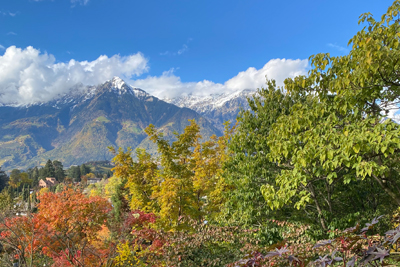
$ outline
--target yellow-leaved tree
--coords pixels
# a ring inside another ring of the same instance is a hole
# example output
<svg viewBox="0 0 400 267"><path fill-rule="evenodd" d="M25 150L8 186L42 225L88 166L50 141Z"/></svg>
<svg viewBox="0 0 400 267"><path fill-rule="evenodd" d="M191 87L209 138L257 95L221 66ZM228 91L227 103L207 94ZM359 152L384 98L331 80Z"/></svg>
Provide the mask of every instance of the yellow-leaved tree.
<svg viewBox="0 0 400 267"><path fill-rule="evenodd" d="M143 149L138 149L136 153L137 161L133 161L130 148L125 153L121 148L113 160L115 164L114 175L126 181L125 187L129 189L129 203L131 210L140 210L158 215L164 227L174 229L185 227L181 219L188 218L199 221L211 218L217 213L223 201L222 192L227 188L221 176L223 162L227 159L226 150L227 141L230 133L227 126L225 135L221 137L212 136L208 141L201 142L200 128L193 119L182 134L175 133L176 141L172 142L165 139L162 133L157 131L154 125L149 125L145 130L153 142L157 145L159 156L158 161L153 158Z"/></svg>
<svg viewBox="0 0 400 267"><path fill-rule="evenodd" d="M223 163L228 159L227 148L227 142L234 129L229 127L229 123L225 123L225 134L220 137L214 135L209 138L211 139L202 143L197 142L193 155L192 155L194 162L192 170L193 172L193 188L195 195L195 206L202 220L206 215L209 220L219 213L221 206L225 201L224 196L224 192L230 188L226 183L222 176L223 171L222 170Z"/></svg>

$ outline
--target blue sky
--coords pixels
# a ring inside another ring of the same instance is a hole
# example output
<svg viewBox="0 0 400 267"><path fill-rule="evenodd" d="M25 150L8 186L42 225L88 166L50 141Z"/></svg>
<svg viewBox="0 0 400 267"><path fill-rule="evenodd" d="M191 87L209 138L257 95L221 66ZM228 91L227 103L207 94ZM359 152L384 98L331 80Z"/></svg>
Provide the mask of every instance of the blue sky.
<svg viewBox="0 0 400 267"><path fill-rule="evenodd" d="M111 75L122 76L132 84L160 96L166 97L171 92L181 93L201 91L205 93L238 89L237 83L245 87L257 86L265 73L281 81L286 76L304 73L307 68L304 63L310 55L323 52L339 55L347 53L347 41L362 27L356 24L361 13L370 12L379 18L393 2L386 0L341 1L313 0L296 1L226 0L149 0L145 1L121 0L2 0L0 7L0 94L6 92L23 96L25 102L32 98L42 98L53 92L60 93L59 87L65 77L76 76L69 82L97 83ZM54 73L49 74L45 68L49 65ZM269 70L261 71L269 61ZM26 73L25 78L21 76L21 70ZM72 67L80 64L81 69ZM43 81L34 80L41 76ZM114 70L106 73L106 68ZM254 84L250 79L258 79ZM99 60L100 55L107 57Z"/></svg>

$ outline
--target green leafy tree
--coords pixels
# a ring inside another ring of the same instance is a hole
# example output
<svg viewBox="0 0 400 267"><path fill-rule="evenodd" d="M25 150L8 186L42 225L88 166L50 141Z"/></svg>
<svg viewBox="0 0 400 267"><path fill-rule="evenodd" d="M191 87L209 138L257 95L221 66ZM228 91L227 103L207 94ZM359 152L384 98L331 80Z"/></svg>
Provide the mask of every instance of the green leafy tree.
<svg viewBox="0 0 400 267"><path fill-rule="evenodd" d="M10 176L10 180L9 182L12 187L17 188L21 185L22 181L21 171L17 169L13 169L11 172Z"/></svg>
<svg viewBox="0 0 400 267"><path fill-rule="evenodd" d="M367 26L349 41L353 48L347 56L332 57L328 54L319 54L311 57L312 69L307 76L300 76L285 81L285 88L290 96L301 95L306 96L306 101L298 103L291 108L290 114L280 117L268 137L268 144L271 148L269 158L286 169L277 176L274 184L270 183L263 186L262 191L270 207L278 209L291 202L298 210L311 204L316 208L322 228L326 228L329 215L324 212L324 206L329 211L342 208L334 205L339 192L344 190L351 191L352 185L357 184L379 186L392 200L393 204L400 205L399 165L400 133L399 125L390 120L385 120L386 116L399 100L400 86L399 79L400 67L398 59L400 55L399 44L399 21L397 17L400 10L400 2L396 0L378 22L369 13L361 16L360 23L368 22Z"/></svg>
<svg viewBox="0 0 400 267"><path fill-rule="evenodd" d="M228 146L229 150L229 158L224 167L224 174L226 182L234 189L227 191L227 200L222 215L222 221L232 224L238 224L250 226L260 225L265 221L266 215L271 216L270 208L266 205L265 200L260 190L261 186L267 183L274 183L274 179L280 172L281 168L267 158L270 149L267 140L273 125L277 120L279 116L288 114L291 107L294 103L294 99L278 90L274 81L269 81L266 89L262 88L250 99L248 99L250 110L240 112L237 118L238 124L236 129L232 136Z"/></svg>

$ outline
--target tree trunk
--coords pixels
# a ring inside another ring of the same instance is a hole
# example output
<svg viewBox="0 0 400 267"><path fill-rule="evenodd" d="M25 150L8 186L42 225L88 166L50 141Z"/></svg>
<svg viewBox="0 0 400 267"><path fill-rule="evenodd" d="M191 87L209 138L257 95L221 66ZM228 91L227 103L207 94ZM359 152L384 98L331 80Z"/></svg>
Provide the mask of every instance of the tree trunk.
<svg viewBox="0 0 400 267"><path fill-rule="evenodd" d="M328 230L327 229L323 215L322 210L320 206L317 198L313 187L311 186L313 185L309 185L310 192L313 199L315 203L317 211L318 211L320 221L321 225L324 230Z"/></svg>
<svg viewBox="0 0 400 267"><path fill-rule="evenodd" d="M400 206L400 199L399 195L398 195L393 191L392 190L388 185L388 184L383 182L382 179L381 179L375 175L372 175L372 176L379 184L384 190L396 203L396 204Z"/></svg>

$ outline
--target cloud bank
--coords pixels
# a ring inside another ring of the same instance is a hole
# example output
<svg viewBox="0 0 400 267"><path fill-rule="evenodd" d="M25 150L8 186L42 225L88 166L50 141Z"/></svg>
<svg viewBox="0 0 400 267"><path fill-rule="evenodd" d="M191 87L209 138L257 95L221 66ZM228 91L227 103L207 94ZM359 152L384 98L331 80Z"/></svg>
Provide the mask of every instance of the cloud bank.
<svg viewBox="0 0 400 267"><path fill-rule="evenodd" d="M269 79L276 79L277 85L282 86L285 79L289 77L294 77L298 75L303 75L307 74L308 60L306 59L302 60L298 59L294 60L290 59L273 59L266 63L260 70L253 67L248 68L246 71L239 72L236 76L223 83L217 83L207 80L196 82L182 82L180 77L174 75L174 70L166 71L160 76L150 76L144 79L138 79L130 82L134 86L143 89L149 93L161 98L168 98L190 94L203 96L215 93L233 92L234 91L246 89L256 89L264 86L266 82L266 76Z"/></svg>
<svg viewBox="0 0 400 267"><path fill-rule="evenodd" d="M15 104L19 105L49 101L58 96L69 92L71 88L78 84L89 85L97 85L117 75L133 86L140 88L160 98L171 98L176 96L192 94L202 96L217 93L231 92L244 89L255 89L264 86L266 81L266 76L270 79L275 79L278 85L283 85L284 78L307 74L308 60L276 59L271 60L260 69L251 67L223 83L217 83L207 80L196 82L182 82L179 76L174 75L174 69L165 72L160 76L149 76L143 79L137 78L149 70L148 60L141 52L127 56L114 55L110 57L103 55L92 61L77 61L72 59L68 62L57 63L56 58L51 54L43 53L32 47L23 49L12 46L7 48L1 57L0 53L0 104Z"/></svg>
<svg viewBox="0 0 400 267"><path fill-rule="evenodd" d="M125 79L130 79L134 76L139 76L148 70L148 61L143 54L139 53L124 57L119 55L115 55L111 57L103 55L92 61L79 61L71 60L66 63L57 63L55 58L52 54L43 53L32 47L22 49L12 46L5 50L4 56L0 56L0 103L7 104L24 104L49 101L58 95L68 92L70 88L77 84L94 85L101 83L115 76L119 76Z"/></svg>

